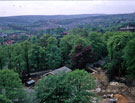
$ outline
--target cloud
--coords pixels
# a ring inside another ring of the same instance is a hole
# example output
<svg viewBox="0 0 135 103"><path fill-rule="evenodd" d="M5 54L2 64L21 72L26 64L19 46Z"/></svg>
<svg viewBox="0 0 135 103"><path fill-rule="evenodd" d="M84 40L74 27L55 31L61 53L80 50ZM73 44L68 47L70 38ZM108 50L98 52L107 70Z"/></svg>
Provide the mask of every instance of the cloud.
<svg viewBox="0 0 135 103"><path fill-rule="evenodd" d="M99 13L110 14L125 13L129 13L135 11L135 1L105 1L101 0L103 1L0 1L0 16L6 16L23 15L55 15L62 14L60 15L66 14L64 15L75 14L92 14Z"/></svg>

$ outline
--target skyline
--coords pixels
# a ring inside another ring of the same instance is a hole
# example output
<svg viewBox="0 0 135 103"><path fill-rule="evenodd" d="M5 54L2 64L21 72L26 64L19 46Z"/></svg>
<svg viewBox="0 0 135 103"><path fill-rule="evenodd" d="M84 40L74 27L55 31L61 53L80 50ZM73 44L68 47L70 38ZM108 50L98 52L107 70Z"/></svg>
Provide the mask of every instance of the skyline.
<svg viewBox="0 0 135 103"><path fill-rule="evenodd" d="M133 13L135 10L135 1L105 1L101 0L103 1L0 1L0 15L1 17L8 16L13 16L30 15L68 15L85 14L116 14Z"/></svg>

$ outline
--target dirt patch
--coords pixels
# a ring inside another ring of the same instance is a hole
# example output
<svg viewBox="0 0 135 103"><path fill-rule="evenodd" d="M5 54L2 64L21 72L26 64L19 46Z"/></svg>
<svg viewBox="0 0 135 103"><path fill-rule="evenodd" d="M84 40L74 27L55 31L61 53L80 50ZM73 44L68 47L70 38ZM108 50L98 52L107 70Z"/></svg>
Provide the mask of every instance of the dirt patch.
<svg viewBox="0 0 135 103"><path fill-rule="evenodd" d="M104 99L98 102L101 103L110 103L109 97L108 99Z"/></svg>
<svg viewBox="0 0 135 103"><path fill-rule="evenodd" d="M135 103L135 87L129 87L123 83L118 82L114 81L115 82L109 82L108 78L106 73L101 69L96 68L95 70L98 72L94 72L90 74L95 78L96 84L96 91L97 95L103 98L104 98L101 102L98 103L111 103L107 100L110 100L108 99L108 95L113 94L114 96L114 98L118 98L118 99L117 103ZM105 99L104 96L105 95L107 96Z"/></svg>
<svg viewBox="0 0 135 103"><path fill-rule="evenodd" d="M130 103L130 100L127 98L119 94L115 94L114 97L115 98L117 99L117 103Z"/></svg>

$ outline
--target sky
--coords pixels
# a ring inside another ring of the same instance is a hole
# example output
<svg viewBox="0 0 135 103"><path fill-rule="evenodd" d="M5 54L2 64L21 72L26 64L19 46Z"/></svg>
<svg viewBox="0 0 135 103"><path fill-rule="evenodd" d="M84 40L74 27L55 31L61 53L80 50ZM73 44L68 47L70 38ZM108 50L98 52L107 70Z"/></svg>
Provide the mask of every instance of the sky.
<svg viewBox="0 0 135 103"><path fill-rule="evenodd" d="M97 0L93 1L94 0L90 1L0 1L0 16L9 16L26 15L65 15L82 14L116 14L131 13L135 12L135 1L133 0L123 0L125 1L119 0L106 0L108 1L102 0Z"/></svg>

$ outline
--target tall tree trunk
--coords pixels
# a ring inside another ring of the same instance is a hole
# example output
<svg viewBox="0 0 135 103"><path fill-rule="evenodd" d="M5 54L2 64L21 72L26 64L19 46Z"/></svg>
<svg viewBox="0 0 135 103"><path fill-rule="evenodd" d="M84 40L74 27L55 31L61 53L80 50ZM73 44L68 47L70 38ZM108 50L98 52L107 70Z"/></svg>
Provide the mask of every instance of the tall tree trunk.
<svg viewBox="0 0 135 103"><path fill-rule="evenodd" d="M26 64L27 71L28 79L30 76L30 71L29 62L29 58L27 53L25 54L25 58L26 62L25 60Z"/></svg>
<svg viewBox="0 0 135 103"><path fill-rule="evenodd" d="M38 54L37 55L36 59L37 63L37 67L39 71L40 68L40 62Z"/></svg>
<svg viewBox="0 0 135 103"><path fill-rule="evenodd" d="M1 71L3 68L2 61L0 57L0 67Z"/></svg>

